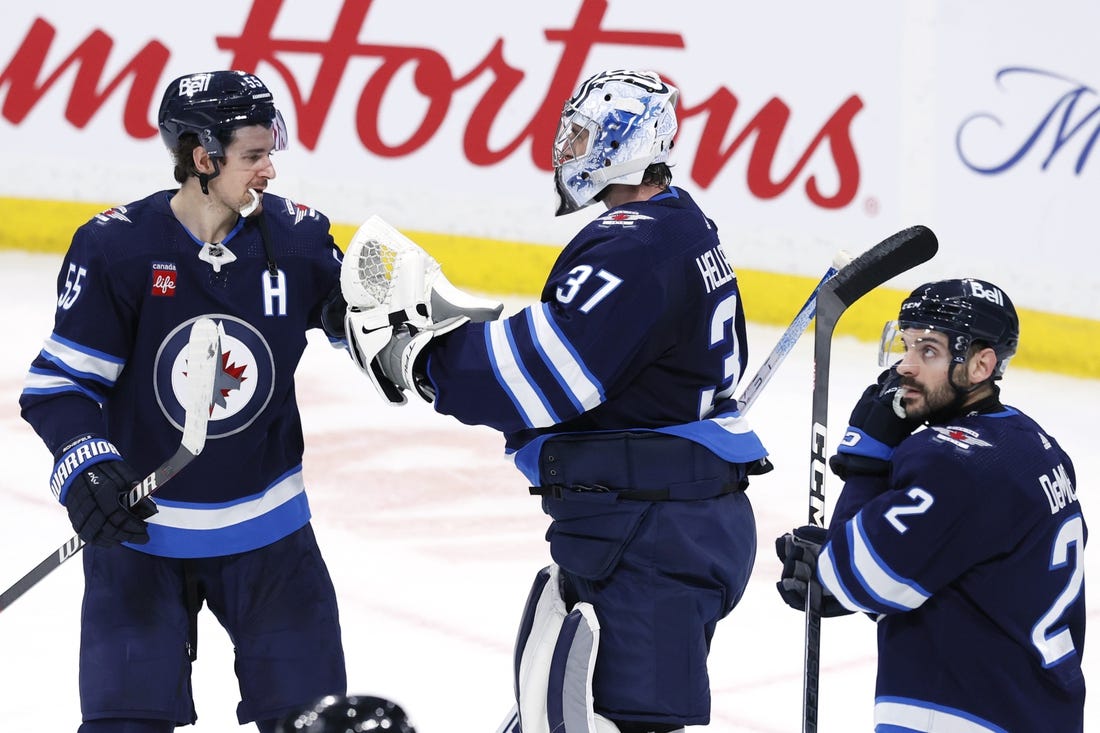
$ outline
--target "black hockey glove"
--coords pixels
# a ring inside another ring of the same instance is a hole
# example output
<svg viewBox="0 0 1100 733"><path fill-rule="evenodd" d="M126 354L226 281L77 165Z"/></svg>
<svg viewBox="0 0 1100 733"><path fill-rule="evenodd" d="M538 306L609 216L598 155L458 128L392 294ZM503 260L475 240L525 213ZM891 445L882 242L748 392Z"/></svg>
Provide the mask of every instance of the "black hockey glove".
<svg viewBox="0 0 1100 733"><path fill-rule="evenodd" d="M143 544L149 541L147 527L144 520L156 513L156 505L147 497L131 508L126 507L127 495L132 487L143 479L121 457L107 440L93 436L82 436L66 445L59 453L52 484L59 499L66 507L72 526L81 539L90 544L107 547L126 542Z"/></svg>
<svg viewBox="0 0 1100 733"><path fill-rule="evenodd" d="M345 315L347 310L347 303L342 293L340 284L338 282L322 304L321 319L323 329L329 337L339 340L346 339Z"/></svg>
<svg viewBox="0 0 1100 733"><path fill-rule="evenodd" d="M889 462L895 447L920 425L920 421L899 416L894 410L894 400L901 379L895 368L891 367L880 374L877 382L866 389L856 404L850 416L848 428L836 454L830 458L830 466L834 474L845 480L850 474L883 475L889 472Z"/></svg>
<svg viewBox="0 0 1100 733"><path fill-rule="evenodd" d="M783 565L781 579L777 584L777 589L786 604L799 611L806 611L807 593L812 594L813 607L818 609L822 617L832 617L850 614L854 612L844 607L833 595L823 588L817 578L817 558L825 541L826 529L806 524L776 539L776 553Z"/></svg>

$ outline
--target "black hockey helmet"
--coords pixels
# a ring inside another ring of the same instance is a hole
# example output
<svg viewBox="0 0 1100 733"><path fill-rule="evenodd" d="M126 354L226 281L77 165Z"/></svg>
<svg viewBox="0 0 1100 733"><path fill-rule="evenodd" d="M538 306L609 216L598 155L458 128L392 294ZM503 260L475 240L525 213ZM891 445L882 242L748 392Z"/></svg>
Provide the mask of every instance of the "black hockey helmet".
<svg viewBox="0 0 1100 733"><path fill-rule="evenodd" d="M277 726L276 733L362 733L368 731L385 731L389 733L416 733L402 708L391 700L373 696L345 696L331 695L322 698L300 712L284 717Z"/></svg>
<svg viewBox="0 0 1100 733"><path fill-rule="evenodd" d="M223 70L185 75L172 81L165 90L159 110L158 123L162 140L169 150L175 150L182 135L194 132L210 156L224 157L223 143L218 136L240 127L261 124L273 130L274 150L284 150L287 145L287 131L281 114L275 107L272 94L263 82L255 75L240 71Z"/></svg>
<svg viewBox="0 0 1100 733"><path fill-rule="evenodd" d="M925 284L913 291L902 303L897 322L897 329L928 328L948 334L954 363L964 363L971 344L979 342L993 349L998 359L993 379L999 379L1003 374L1010 359L1017 351L1020 327L1016 311L1007 294L1000 288L986 281L970 278L944 280Z"/></svg>

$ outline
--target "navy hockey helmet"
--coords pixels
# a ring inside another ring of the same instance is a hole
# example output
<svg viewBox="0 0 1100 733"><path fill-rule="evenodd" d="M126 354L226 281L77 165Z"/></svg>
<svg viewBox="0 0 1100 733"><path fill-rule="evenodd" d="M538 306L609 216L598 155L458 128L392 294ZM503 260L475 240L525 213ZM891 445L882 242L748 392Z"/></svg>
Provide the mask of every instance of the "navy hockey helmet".
<svg viewBox="0 0 1100 733"><path fill-rule="evenodd" d="M402 708L388 699L372 696L345 696L331 695L322 698L301 712L289 715L281 720L276 729L276 733L358 733L380 731L391 733L416 733Z"/></svg>
<svg viewBox="0 0 1100 733"><path fill-rule="evenodd" d="M924 284L913 291L902 303L897 321L891 323L898 331L910 328L926 328L942 332L949 336L953 363L965 362L970 346L977 341L993 349L999 361L992 377L997 380L1003 375L1010 359L1017 351L1020 327L1016 311L1007 294L1000 288L986 281L970 278L945 280ZM884 332L883 361L887 360L890 339Z"/></svg>
<svg viewBox="0 0 1100 733"><path fill-rule="evenodd" d="M177 78L167 86L158 113L158 124L162 140L169 150L175 150L181 137L188 133L196 134L201 144L212 157L224 157L223 143L219 136L240 127L259 124L273 129L274 151L284 150L287 146L287 132L281 113L275 107L272 94L259 78L246 72L225 70L191 74Z"/></svg>
<svg viewBox="0 0 1100 733"><path fill-rule="evenodd" d="M640 184L649 165L668 161L678 125L674 109L679 95L678 89L668 84L652 71L613 70L599 73L584 81L564 106L554 146L553 157L558 204L556 215L571 213L592 204L606 186L613 183Z"/></svg>

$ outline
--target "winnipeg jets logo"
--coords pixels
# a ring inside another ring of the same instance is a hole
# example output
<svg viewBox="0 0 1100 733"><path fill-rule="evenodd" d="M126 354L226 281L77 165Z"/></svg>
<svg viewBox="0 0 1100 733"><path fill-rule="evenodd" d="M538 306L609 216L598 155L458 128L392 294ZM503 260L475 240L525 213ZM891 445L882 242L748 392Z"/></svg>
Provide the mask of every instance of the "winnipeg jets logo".
<svg viewBox="0 0 1100 733"><path fill-rule="evenodd" d="M112 219L129 223L132 221L126 216L127 208L124 206L118 206L107 209L102 212L95 214L93 218L102 223L107 223Z"/></svg>
<svg viewBox="0 0 1100 733"><path fill-rule="evenodd" d="M620 210L607 213L598 219L601 228L609 228L613 227L628 228L632 228L640 221L649 221L654 218L637 212L625 210Z"/></svg>
<svg viewBox="0 0 1100 733"><path fill-rule="evenodd" d="M983 448L992 447L991 443L980 438L978 432L973 429L955 426L930 426L936 433L934 439L951 444L963 451L969 451L972 447Z"/></svg>
<svg viewBox="0 0 1100 733"><path fill-rule="evenodd" d="M242 386L248 379L246 372L250 369L248 364L237 364L236 360L231 360L232 351L226 351L221 354L220 368L216 373L213 400L211 411L215 408L229 409L229 401L233 393L241 393Z"/></svg>
<svg viewBox="0 0 1100 733"><path fill-rule="evenodd" d="M215 386L211 401L207 438L214 439L234 434L250 426L263 411L272 397L274 385L274 363L271 350L262 334L252 325L238 318L223 314L208 314L218 326L219 334L218 370L215 376ZM154 386L158 403L169 422L178 429L182 429L184 411L180 398L184 393L187 372L186 343L192 320L180 325L163 341L154 365Z"/></svg>
<svg viewBox="0 0 1100 733"><path fill-rule="evenodd" d="M316 210L312 207L305 205L296 203L287 199L285 202L287 213L293 216L295 225L301 222L304 218L308 217L314 219L318 218Z"/></svg>

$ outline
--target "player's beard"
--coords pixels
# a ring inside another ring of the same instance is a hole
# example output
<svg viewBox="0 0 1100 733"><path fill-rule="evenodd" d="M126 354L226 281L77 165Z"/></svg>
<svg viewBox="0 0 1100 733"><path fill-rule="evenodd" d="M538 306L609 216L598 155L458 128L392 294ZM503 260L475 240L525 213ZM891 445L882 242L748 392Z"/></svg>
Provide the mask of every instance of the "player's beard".
<svg viewBox="0 0 1100 733"><path fill-rule="evenodd" d="M902 379L900 385L906 389L907 393L902 402L907 418L933 423L955 416L959 411L973 385L968 382L958 386L951 377L955 370L952 366L947 379L937 387L932 388L919 384L914 380ZM920 404L914 402L914 393L920 395Z"/></svg>
<svg viewBox="0 0 1100 733"><path fill-rule="evenodd" d="M902 385L907 391L906 395L902 400L902 405L905 409L907 418L925 421L951 407L959 397L959 393L949 380L945 381L937 387L929 389L928 387L909 380L902 380ZM919 402L914 398L914 394L919 396Z"/></svg>

